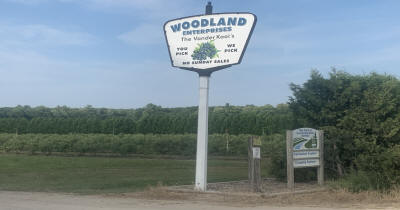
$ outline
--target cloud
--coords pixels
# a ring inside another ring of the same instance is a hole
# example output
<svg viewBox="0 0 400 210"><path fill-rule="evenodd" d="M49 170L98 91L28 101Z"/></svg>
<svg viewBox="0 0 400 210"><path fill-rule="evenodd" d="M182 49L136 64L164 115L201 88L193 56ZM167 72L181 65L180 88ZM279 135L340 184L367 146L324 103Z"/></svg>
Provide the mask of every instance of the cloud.
<svg viewBox="0 0 400 210"><path fill-rule="evenodd" d="M3 47L23 47L21 48L40 46L40 47L47 46L81 46L88 45L95 42L96 38L92 35L88 33L84 32L62 30L45 25L16 25L0 24L0 45Z"/></svg>
<svg viewBox="0 0 400 210"><path fill-rule="evenodd" d="M185 15L185 11L189 11L194 8L194 4L190 2L196 2L193 0L176 0L172 1L160 0L5 0L9 2L27 5L37 5L41 3L55 2L67 4L77 4L90 9L97 10L109 13L122 13L136 16L145 19L151 19L164 18L177 17Z"/></svg>
<svg viewBox="0 0 400 210"><path fill-rule="evenodd" d="M58 0L64 2L78 3L90 8L99 9L104 11L115 12L121 12L133 14L139 12L141 16L148 18L152 18L165 17L171 15L177 15L181 13L191 5L188 0L177 0L173 1L159 0Z"/></svg>
<svg viewBox="0 0 400 210"><path fill-rule="evenodd" d="M143 24L136 28L131 31L121 34L117 38L127 43L135 45L140 45L159 44L165 41L164 40L162 29L162 26L160 26L156 24Z"/></svg>
<svg viewBox="0 0 400 210"><path fill-rule="evenodd" d="M196 10L194 0L176 0L172 1L162 0L63 0L66 1L71 1L83 5L88 8L105 12L110 13L120 13L128 15L136 16L138 18L148 21L149 19L153 20L155 19L157 20L174 18L189 15L185 12Z"/></svg>
<svg viewBox="0 0 400 210"><path fill-rule="evenodd" d="M78 3L78 2L93 6L105 8L116 7L125 7L141 9L147 9L158 8L159 6L165 4L162 2L167 2L163 0L59 0L62 2L73 2Z"/></svg>
<svg viewBox="0 0 400 210"><path fill-rule="evenodd" d="M33 5L45 2L48 0L4 0L8 2L23 4L28 5Z"/></svg>

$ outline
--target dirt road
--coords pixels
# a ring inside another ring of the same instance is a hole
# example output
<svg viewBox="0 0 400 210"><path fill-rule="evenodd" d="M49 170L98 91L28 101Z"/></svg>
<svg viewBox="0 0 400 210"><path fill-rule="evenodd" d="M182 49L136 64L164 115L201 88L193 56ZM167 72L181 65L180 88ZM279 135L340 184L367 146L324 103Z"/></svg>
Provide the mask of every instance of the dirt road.
<svg viewBox="0 0 400 210"><path fill-rule="evenodd" d="M210 210L214 209L223 210L234 210L238 209L243 210L304 210L308 209L321 210L325 210L344 209L342 208L305 207L288 206L284 207L269 206L267 205L250 207L250 206L237 207L239 206L229 206L221 204L208 204L204 201L197 202L193 201L170 201L148 200L141 199L125 196L83 195L85 196L68 194L46 193L40 193L0 191L0 210L82 210L140 210L201 210L205 209ZM376 209L397 209L393 206L389 207L380 207Z"/></svg>

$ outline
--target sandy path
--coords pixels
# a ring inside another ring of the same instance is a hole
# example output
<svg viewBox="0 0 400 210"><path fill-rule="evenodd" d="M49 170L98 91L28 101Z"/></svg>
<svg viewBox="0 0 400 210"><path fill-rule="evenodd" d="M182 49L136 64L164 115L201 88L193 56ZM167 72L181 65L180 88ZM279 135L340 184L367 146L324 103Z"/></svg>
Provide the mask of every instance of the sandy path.
<svg viewBox="0 0 400 210"><path fill-rule="evenodd" d="M321 210L337 210L334 208L306 207L276 207L268 206L246 207L233 207L214 204L208 204L204 202L178 201L162 201L144 200L128 197L105 196L99 195L87 195L83 196L67 194L18 192L0 191L0 210L123 210L127 209L134 210L201 210L210 210L214 209L223 210L234 210L239 209L243 210L247 209L252 210L304 210L308 209ZM388 207L385 209L396 209L392 207ZM382 210L386 208L378 208Z"/></svg>

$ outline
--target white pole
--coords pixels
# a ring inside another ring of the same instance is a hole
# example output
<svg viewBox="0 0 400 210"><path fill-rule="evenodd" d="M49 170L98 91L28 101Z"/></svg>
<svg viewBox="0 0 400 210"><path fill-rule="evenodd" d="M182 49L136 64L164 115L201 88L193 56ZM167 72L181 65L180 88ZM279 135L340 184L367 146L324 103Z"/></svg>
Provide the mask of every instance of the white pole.
<svg viewBox="0 0 400 210"><path fill-rule="evenodd" d="M197 144L196 167L195 190L202 191L206 191L207 185L207 168L208 134L208 106L209 84L209 76L199 76L199 100L198 121Z"/></svg>

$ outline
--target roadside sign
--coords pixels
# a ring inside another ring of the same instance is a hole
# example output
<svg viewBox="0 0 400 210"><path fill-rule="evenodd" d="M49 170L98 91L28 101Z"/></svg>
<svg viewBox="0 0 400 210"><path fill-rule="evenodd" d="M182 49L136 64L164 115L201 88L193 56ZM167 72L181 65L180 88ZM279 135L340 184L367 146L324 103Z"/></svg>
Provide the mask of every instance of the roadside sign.
<svg viewBox="0 0 400 210"><path fill-rule="evenodd" d="M292 154L294 159L293 163L293 167L297 168L304 167L314 167L319 166L319 160L320 156L319 147L319 135L319 131L311 128L300 128L293 131L292 144L293 150Z"/></svg>
<svg viewBox="0 0 400 210"><path fill-rule="evenodd" d="M166 22L163 27L172 66L187 70L193 71L199 73L199 102L197 140L196 163L195 190L206 191L207 185L207 176L208 114L209 79L213 71L219 70L241 63L243 56L255 26L257 18L254 14L248 13L212 13L213 8L211 2L208 2L206 6L206 14L186 17L171 20Z"/></svg>
<svg viewBox="0 0 400 210"><path fill-rule="evenodd" d="M171 20L165 23L164 30L171 60L172 66L194 71L209 70L213 71L225 68L240 63L256 23L256 15L249 13L221 13L217 14L202 15L187 17Z"/></svg>
<svg viewBox="0 0 400 210"><path fill-rule="evenodd" d="M294 169L297 168L313 167L317 168L317 177L319 185L323 185L324 181L324 170L323 147L324 149L323 140L323 131L310 128L300 128L295 130L289 130L286 132L287 166L287 178L288 188L294 191Z"/></svg>

